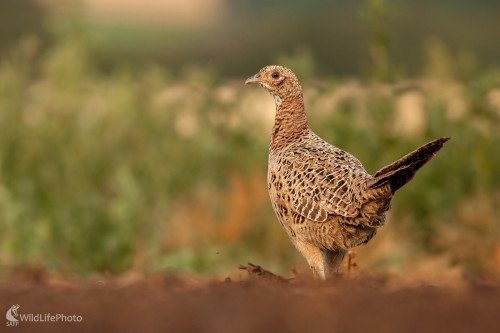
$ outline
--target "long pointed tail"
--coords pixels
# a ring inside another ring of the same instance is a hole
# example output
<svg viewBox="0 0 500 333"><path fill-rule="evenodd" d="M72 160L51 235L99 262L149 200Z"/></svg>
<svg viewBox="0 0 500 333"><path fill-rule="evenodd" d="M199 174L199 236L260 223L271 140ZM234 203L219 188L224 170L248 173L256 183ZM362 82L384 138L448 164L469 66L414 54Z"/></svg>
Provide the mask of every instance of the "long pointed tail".
<svg viewBox="0 0 500 333"><path fill-rule="evenodd" d="M389 165L381 169L375 173L373 182L370 186L370 188L376 188L389 183L393 193L404 185L413 178L417 170L430 160L443 147L444 143L451 138L440 138L424 145Z"/></svg>

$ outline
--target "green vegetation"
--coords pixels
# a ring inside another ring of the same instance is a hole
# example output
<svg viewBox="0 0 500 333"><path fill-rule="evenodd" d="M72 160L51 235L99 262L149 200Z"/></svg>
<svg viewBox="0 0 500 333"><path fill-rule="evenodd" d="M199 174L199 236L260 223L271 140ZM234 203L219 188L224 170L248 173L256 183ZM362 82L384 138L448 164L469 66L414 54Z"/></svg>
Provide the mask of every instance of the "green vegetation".
<svg viewBox="0 0 500 333"><path fill-rule="evenodd" d="M213 71L188 66L174 76L165 68L146 63L136 67L117 66L106 72L100 71L85 39L71 35L59 37L45 52L38 51L36 40L26 38L0 63L0 266L4 271L17 266L41 265L55 272L87 274L133 270L145 272L167 269L180 269L205 273L219 273L233 270L239 264L250 260L284 273L302 262L277 223L267 198L266 179L267 145L274 109L272 99L259 89L243 86L243 79L226 83ZM356 155L371 173L429 140L443 136L453 138L430 164L422 169L411 183L397 194L387 228L407 245L401 249L401 242L391 245L392 252L364 264L368 269L391 268L404 273L415 257L446 256L446 268L459 267L462 272L487 276L500 275L500 152L500 71L469 73L467 82L459 72L461 59L454 59L444 48L431 44L427 50L426 75L417 80L388 84L376 81L313 81L310 72L314 65L303 53L298 59L282 57L282 61L295 62L306 78L303 83L310 124L316 132L330 142ZM389 242L389 233L376 236ZM379 242L369 248L376 252Z"/></svg>

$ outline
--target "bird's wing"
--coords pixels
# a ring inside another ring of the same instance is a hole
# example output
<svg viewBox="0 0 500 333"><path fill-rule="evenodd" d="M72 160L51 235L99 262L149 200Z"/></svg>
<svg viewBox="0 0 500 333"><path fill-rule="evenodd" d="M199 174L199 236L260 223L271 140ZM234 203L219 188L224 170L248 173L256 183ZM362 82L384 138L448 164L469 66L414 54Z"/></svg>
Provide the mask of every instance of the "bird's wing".
<svg viewBox="0 0 500 333"><path fill-rule="evenodd" d="M321 148L302 146L284 154L281 166L281 173L288 188L290 206L296 212L309 219L320 222L326 221L329 214L347 217L354 217L358 215L363 202L361 194L366 187L368 177L372 177L364 169L360 162L353 156L333 146Z"/></svg>

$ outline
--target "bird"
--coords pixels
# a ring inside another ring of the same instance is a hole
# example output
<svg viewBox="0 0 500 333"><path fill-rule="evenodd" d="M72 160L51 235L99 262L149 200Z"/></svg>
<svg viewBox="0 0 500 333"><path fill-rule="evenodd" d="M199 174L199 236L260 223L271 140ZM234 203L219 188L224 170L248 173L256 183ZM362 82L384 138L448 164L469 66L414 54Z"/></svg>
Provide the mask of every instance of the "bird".
<svg viewBox="0 0 500 333"><path fill-rule="evenodd" d="M245 84L256 84L268 91L275 101L276 113L269 146L267 182L271 204L279 222L295 247L303 255L316 278L324 279L339 274L342 261L349 250L368 242L374 237L378 229L383 226L395 192L411 180L417 171L432 158L450 138L443 137L427 143L396 161L382 168L373 174L369 174L358 159L349 153L326 142L313 132L308 123L304 106L302 88L296 75L288 68L276 65L264 66L258 73L246 79Z"/></svg>

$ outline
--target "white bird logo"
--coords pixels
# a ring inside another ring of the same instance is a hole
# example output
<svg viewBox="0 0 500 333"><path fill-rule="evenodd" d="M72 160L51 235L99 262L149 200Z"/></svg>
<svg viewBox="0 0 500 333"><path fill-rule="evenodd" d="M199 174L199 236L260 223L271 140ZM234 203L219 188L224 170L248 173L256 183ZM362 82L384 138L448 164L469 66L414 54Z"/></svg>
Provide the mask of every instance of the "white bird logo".
<svg viewBox="0 0 500 333"><path fill-rule="evenodd" d="M17 305L13 305L7 312L6 315L6 319L12 322L18 322L18 319L16 318L18 315L17 311L20 307L20 305L16 304Z"/></svg>

